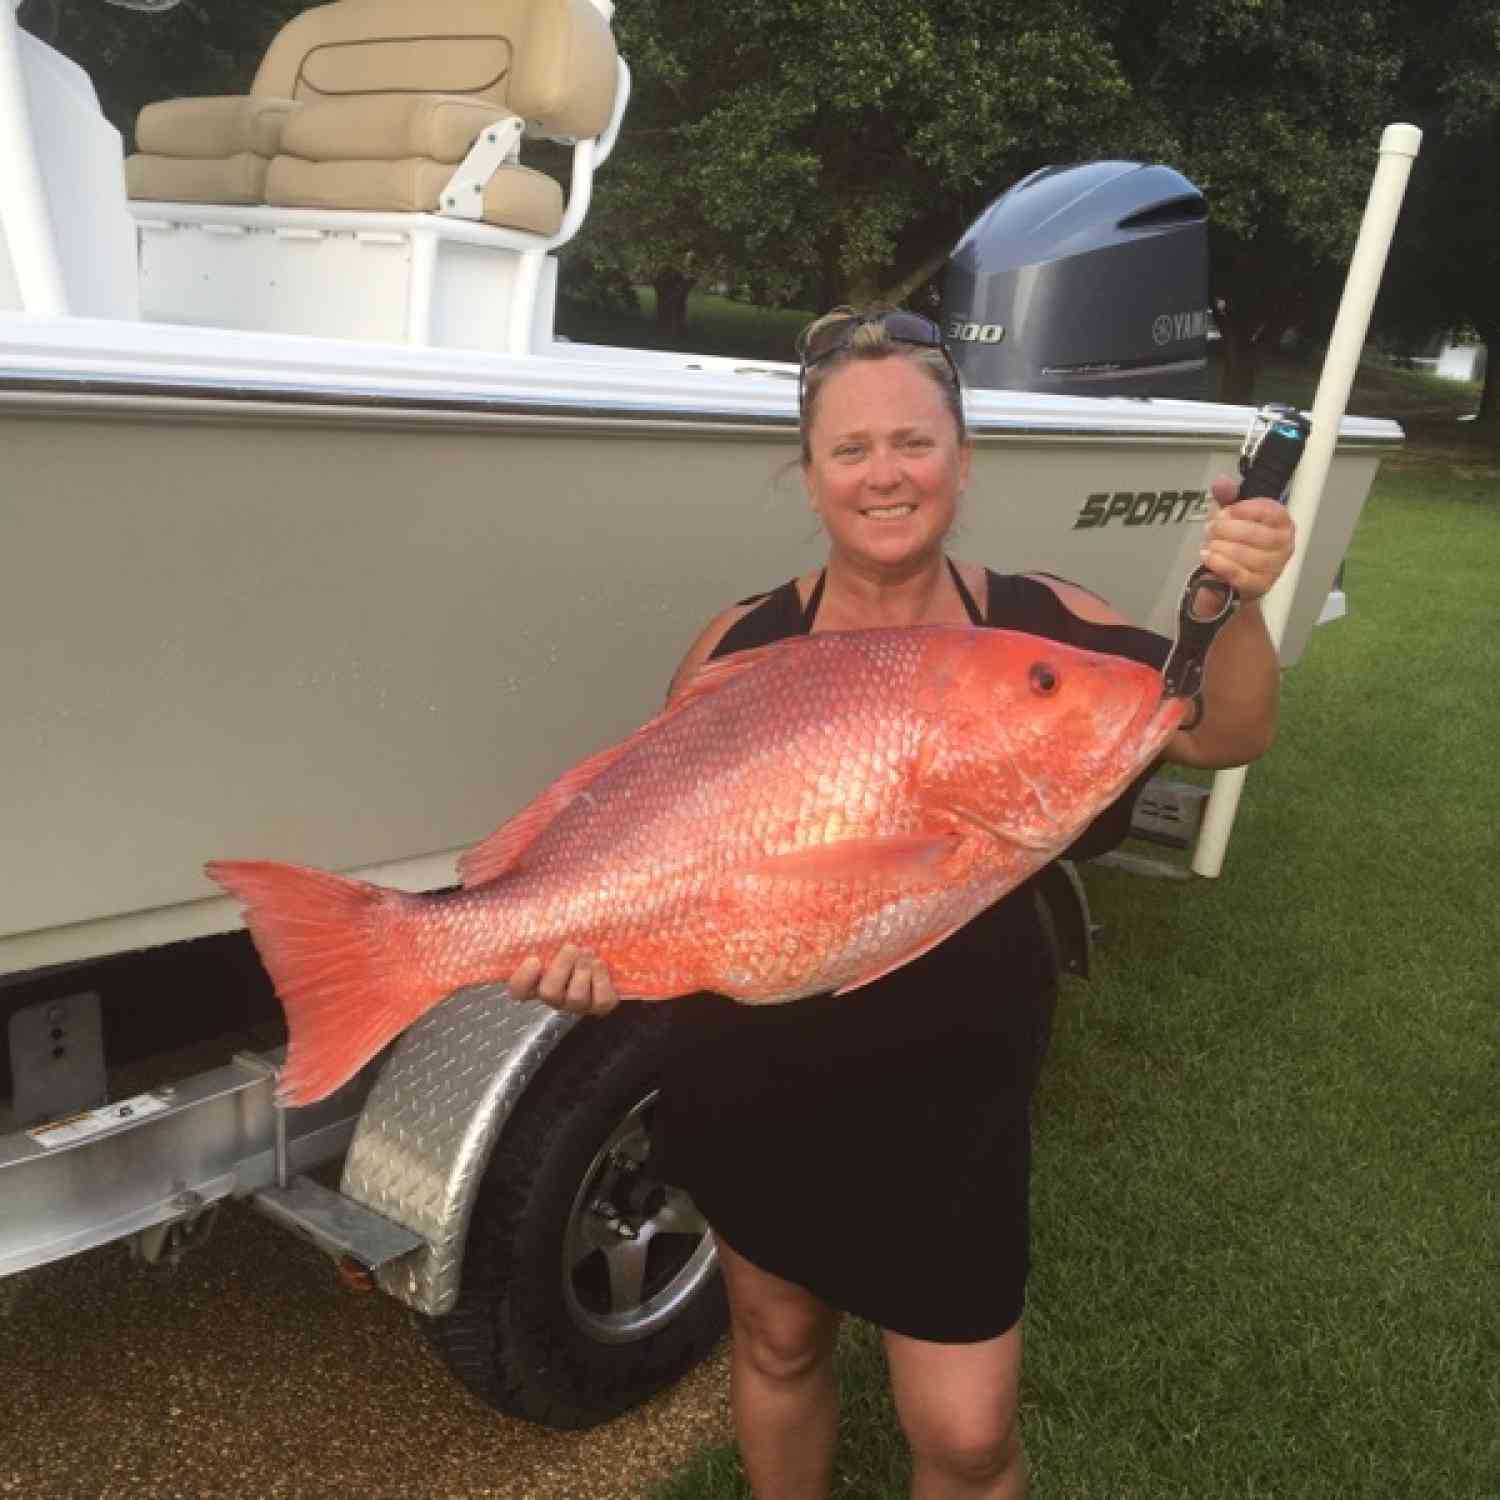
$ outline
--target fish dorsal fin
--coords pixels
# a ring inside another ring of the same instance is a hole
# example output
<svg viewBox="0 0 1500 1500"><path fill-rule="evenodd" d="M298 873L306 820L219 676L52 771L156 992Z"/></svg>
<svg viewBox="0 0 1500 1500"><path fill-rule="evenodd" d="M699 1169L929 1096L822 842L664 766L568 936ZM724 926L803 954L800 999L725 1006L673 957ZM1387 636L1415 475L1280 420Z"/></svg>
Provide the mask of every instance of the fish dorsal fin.
<svg viewBox="0 0 1500 1500"><path fill-rule="evenodd" d="M565 774L482 842L462 855L458 862L459 877L464 888L483 884L513 870L529 846L579 794L627 752L647 730L643 729L620 743L590 757Z"/></svg>
<svg viewBox="0 0 1500 1500"><path fill-rule="evenodd" d="M790 642L777 642L707 663L690 678L663 712L619 743L597 753L572 768L482 842L459 857L458 875L464 888L483 884L515 869L527 849L575 798L654 730L692 704L716 692Z"/></svg>
<svg viewBox="0 0 1500 1500"><path fill-rule="evenodd" d="M680 688L662 717L667 717L720 690L733 680L758 666L774 654L804 645L806 638L794 638L744 650L722 658L706 661Z"/></svg>

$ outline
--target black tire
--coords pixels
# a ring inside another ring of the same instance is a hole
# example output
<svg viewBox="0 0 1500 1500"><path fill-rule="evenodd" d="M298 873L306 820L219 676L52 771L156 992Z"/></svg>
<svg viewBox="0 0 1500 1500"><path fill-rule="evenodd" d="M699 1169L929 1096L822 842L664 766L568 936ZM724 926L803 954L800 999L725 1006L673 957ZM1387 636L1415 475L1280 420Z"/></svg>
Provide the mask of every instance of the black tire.
<svg viewBox="0 0 1500 1500"><path fill-rule="evenodd" d="M478 1193L467 1244L460 1296L450 1314L426 1322L446 1362L472 1392L503 1412L556 1428L583 1428L610 1419L675 1381L708 1353L727 1327L727 1305L711 1237L687 1196L622 1163L644 1161L650 1110L657 1086L667 1018L654 1007L627 1003L606 1018L582 1020L570 1031L531 1083L501 1136Z"/></svg>

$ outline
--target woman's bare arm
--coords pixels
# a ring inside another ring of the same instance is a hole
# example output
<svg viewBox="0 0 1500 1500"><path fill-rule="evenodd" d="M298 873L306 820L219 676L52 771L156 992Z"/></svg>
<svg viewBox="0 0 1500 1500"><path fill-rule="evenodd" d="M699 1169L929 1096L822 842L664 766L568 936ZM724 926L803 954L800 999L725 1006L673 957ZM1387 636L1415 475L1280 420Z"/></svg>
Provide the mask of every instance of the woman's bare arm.
<svg viewBox="0 0 1500 1500"><path fill-rule="evenodd" d="M1236 482L1227 478L1214 482L1214 495L1219 507L1206 529L1203 553L1205 564L1242 593L1241 606L1210 647L1202 684L1203 713L1195 729L1176 732L1165 750L1166 759L1179 764L1211 769L1247 764L1266 752L1274 738L1279 708L1279 662L1263 620L1259 600L1277 580L1292 554L1294 527L1283 506L1262 497L1235 502ZM1078 618L1104 624L1130 624L1099 597L1074 585L1041 578Z"/></svg>

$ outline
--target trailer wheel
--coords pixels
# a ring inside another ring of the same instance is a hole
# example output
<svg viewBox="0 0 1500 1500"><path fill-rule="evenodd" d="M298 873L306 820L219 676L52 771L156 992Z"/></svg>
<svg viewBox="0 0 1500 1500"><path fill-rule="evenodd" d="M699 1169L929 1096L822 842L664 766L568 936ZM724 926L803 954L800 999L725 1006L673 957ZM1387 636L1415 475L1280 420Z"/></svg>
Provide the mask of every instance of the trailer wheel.
<svg viewBox="0 0 1500 1500"><path fill-rule="evenodd" d="M447 1364L475 1394L501 1411L558 1429L588 1427L623 1412L679 1378L709 1351L727 1326L727 1307L711 1232L685 1192L652 1179L646 1166L666 1017L644 1006L626 1005L604 1019L580 1021L540 1071L503 1132L475 1199L458 1302L446 1316L426 1322Z"/></svg>

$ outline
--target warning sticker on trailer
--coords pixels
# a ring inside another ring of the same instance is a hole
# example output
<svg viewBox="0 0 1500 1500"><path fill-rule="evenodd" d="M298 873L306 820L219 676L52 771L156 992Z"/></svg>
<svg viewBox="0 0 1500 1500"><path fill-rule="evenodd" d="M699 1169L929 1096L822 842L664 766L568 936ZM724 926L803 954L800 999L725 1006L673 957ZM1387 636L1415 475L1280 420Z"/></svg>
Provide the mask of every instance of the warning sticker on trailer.
<svg viewBox="0 0 1500 1500"><path fill-rule="evenodd" d="M51 1149L81 1141L170 1108L166 1101L152 1094L142 1094L129 1099L71 1116L27 1131L31 1139L44 1148Z"/></svg>

